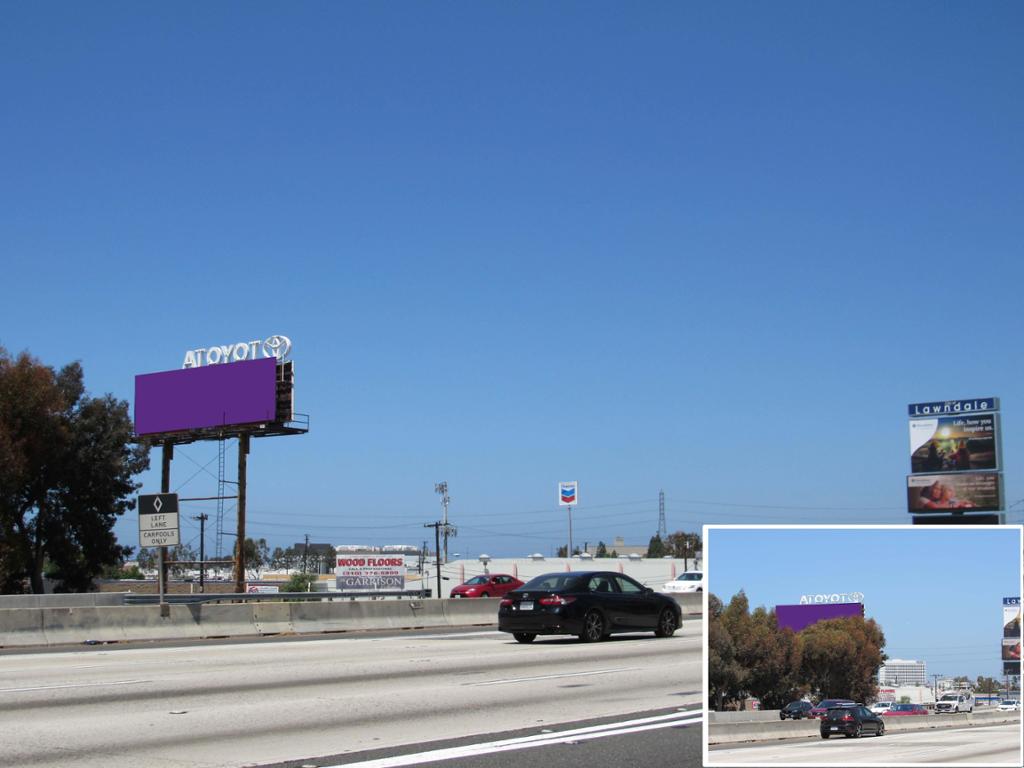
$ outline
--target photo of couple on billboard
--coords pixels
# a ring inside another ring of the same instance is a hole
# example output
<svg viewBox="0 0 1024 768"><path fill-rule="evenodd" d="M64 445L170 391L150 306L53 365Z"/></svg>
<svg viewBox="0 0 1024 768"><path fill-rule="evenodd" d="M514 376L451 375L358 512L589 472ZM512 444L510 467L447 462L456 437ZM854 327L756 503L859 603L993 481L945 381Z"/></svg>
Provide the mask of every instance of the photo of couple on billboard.
<svg viewBox="0 0 1024 768"><path fill-rule="evenodd" d="M950 510L994 511L1000 509L1000 498L999 479L997 473L971 473L955 475L925 475L908 477L908 507L911 512L922 512Z"/></svg>

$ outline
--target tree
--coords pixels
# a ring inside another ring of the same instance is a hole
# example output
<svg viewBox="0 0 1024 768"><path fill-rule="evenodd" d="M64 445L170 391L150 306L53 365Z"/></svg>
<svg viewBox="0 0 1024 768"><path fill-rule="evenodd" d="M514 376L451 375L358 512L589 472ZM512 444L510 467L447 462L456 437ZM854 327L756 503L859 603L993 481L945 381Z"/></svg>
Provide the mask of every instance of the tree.
<svg viewBox="0 0 1024 768"><path fill-rule="evenodd" d="M708 659L709 705L720 711L727 699L738 698L747 672L736 660L736 651L733 638L726 623L723 619L723 610L721 601L713 594L709 594L708 633Z"/></svg>
<svg viewBox="0 0 1024 768"><path fill-rule="evenodd" d="M996 693L1000 691L1002 686L1000 684L996 679L983 676L978 676L976 686L976 691L980 693Z"/></svg>
<svg viewBox="0 0 1024 768"><path fill-rule="evenodd" d="M606 558L609 556L607 548L603 541L599 541L595 551L595 558Z"/></svg>
<svg viewBox="0 0 1024 768"><path fill-rule="evenodd" d="M800 637L787 628L778 628L775 612L759 607L751 614L742 635L734 635L737 661L748 671L745 681L745 685L750 694L759 698L764 709L780 709L787 703L799 697L802 692L800 677L800 666L802 655L802 643Z"/></svg>
<svg viewBox="0 0 1024 768"><path fill-rule="evenodd" d="M133 493L140 487L132 478L149 467L148 448L133 444L133 428L126 403L107 395L96 398L86 395L81 364L73 362L57 372L24 352L13 358L0 346L0 570L0 592L23 592L26 580L32 592L42 593L44 568L57 582L58 591L86 591L105 567L123 561L132 548L119 546L112 530L117 517L134 507Z"/></svg>
<svg viewBox="0 0 1024 768"><path fill-rule="evenodd" d="M884 634L874 620L855 616L845 618L820 621L806 627L799 633L803 642L802 665L802 679L822 697L847 697L856 701L871 701L877 696L877 671L886 658L882 650L885 644Z"/></svg>
<svg viewBox="0 0 1024 768"><path fill-rule="evenodd" d="M316 578L307 573L300 572L291 575L289 579L280 588L280 592L306 592L311 591L311 582L316 581Z"/></svg>
<svg viewBox="0 0 1024 768"><path fill-rule="evenodd" d="M666 542L666 553L676 558L681 558L688 561L691 558L696 560L699 554L702 550L702 538L700 534L696 533L686 533L678 531L668 535ZM685 567L689 568L688 562L685 562Z"/></svg>
<svg viewBox="0 0 1024 768"><path fill-rule="evenodd" d="M269 546L265 538L261 538L257 540L247 537L245 540L245 563L248 578L259 578L259 574L262 568L269 564L270 560L270 553ZM236 543L234 550L234 554L237 560L238 548Z"/></svg>
<svg viewBox="0 0 1024 768"><path fill-rule="evenodd" d="M667 549L659 534L655 534L650 540L646 557L651 558L661 558L665 556L667 552Z"/></svg>

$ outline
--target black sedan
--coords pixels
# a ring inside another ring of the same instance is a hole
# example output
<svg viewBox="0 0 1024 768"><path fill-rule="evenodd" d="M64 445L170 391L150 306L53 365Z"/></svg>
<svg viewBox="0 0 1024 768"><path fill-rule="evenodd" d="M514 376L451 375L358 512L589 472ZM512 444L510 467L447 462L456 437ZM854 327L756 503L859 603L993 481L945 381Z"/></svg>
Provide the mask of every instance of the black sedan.
<svg viewBox="0 0 1024 768"><path fill-rule="evenodd" d="M505 596L499 607L499 630L511 633L518 642L530 643L540 634L575 634L584 642L600 641L613 633L651 631L658 637L671 637L681 624L681 608L675 600L644 586L630 577L615 572L592 571L548 573L537 577Z"/></svg>
<svg viewBox="0 0 1024 768"><path fill-rule="evenodd" d="M808 714L813 706L809 701L800 700L791 702L781 709L779 715L781 721L790 718L796 720L808 717Z"/></svg>
<svg viewBox="0 0 1024 768"><path fill-rule="evenodd" d="M856 704L851 706L835 707L830 708L820 722L820 734L822 739L827 739L832 735L842 734L846 737L853 737L858 738L865 733L872 733L877 736L884 735L885 727L884 720L862 705Z"/></svg>

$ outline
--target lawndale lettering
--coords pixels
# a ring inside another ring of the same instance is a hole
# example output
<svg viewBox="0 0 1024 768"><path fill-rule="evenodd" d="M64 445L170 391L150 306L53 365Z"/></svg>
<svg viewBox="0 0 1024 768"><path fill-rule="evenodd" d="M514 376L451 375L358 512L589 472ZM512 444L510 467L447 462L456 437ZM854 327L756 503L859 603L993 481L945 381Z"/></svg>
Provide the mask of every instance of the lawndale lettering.
<svg viewBox="0 0 1024 768"><path fill-rule="evenodd" d="M287 337L282 335L274 335L262 341L257 340L190 350L185 353L183 368L189 368L257 359L261 356L265 358L276 358L282 362L287 359L293 342Z"/></svg>
<svg viewBox="0 0 1024 768"><path fill-rule="evenodd" d="M908 406L908 412L911 417L918 416L943 415L973 412L994 411L998 410L998 398L980 398L968 400L959 400L912 404Z"/></svg>
<svg viewBox="0 0 1024 768"><path fill-rule="evenodd" d="M863 603L864 597L863 593L857 592L849 593L813 594L801 595L799 605L838 603Z"/></svg>

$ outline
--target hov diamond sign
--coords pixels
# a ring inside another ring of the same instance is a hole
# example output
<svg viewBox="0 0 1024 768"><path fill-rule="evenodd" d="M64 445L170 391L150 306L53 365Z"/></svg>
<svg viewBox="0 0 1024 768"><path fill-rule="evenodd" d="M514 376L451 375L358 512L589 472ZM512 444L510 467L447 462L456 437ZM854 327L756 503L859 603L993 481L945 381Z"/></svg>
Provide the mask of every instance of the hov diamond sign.
<svg viewBox="0 0 1024 768"><path fill-rule="evenodd" d="M178 494L165 494L141 495L138 499L140 546L145 547L162 546L174 546L180 544L178 504Z"/></svg>

